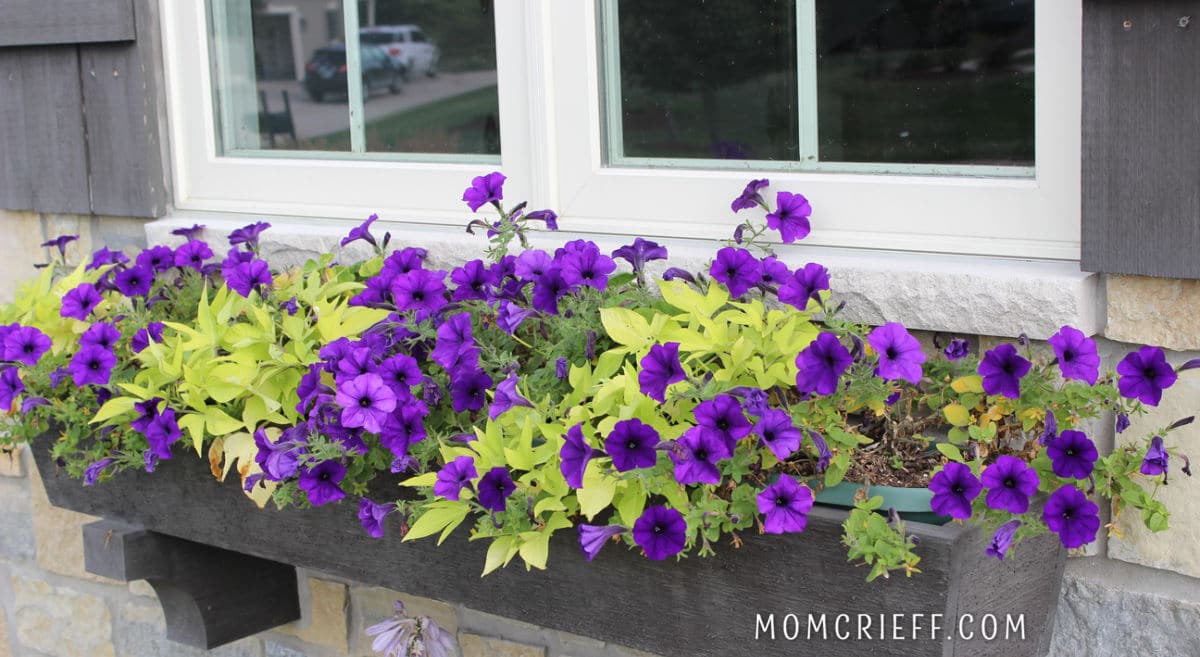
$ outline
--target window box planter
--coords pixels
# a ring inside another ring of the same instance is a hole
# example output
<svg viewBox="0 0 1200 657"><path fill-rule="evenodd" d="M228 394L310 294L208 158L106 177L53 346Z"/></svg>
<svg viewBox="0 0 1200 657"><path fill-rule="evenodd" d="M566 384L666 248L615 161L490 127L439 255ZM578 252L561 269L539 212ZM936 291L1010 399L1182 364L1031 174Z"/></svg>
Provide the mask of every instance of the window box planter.
<svg viewBox="0 0 1200 657"><path fill-rule="evenodd" d="M55 437L45 433L32 446L49 498L54 505L132 525L159 534L196 543L150 578L165 606L180 603L162 595L200 559L224 560L234 567L248 555L426 596L550 628L668 656L795 655L858 656L868 650L880 655L929 656L992 655L1041 657L1046 654L1052 632L1065 555L1053 533L1031 538L1003 562L984 554L990 536L960 525L907 524L910 532L920 538L921 574L866 583L863 569L849 564L840 541L845 510L818 506L812 510L805 533L763 537L748 532L740 549L720 544L715 558L652 562L628 550L606 550L589 564L581 553L572 531L553 536L549 570L527 572L513 566L480 579L477 573L487 546L469 541L461 528L440 547L430 540L402 543L395 531L378 540L364 535L352 504L334 504L311 509L259 510L241 493L235 476L220 484L188 457L161 462L157 473L127 472L108 483L87 488L59 471L48 453ZM294 616L233 606L223 609L219 600L257 600L269 607L273 597L264 593L275 584L292 587L290 568L255 589L240 582L226 599L209 589L204 617L167 610L169 636L209 647L288 621ZM121 548L110 529L89 542L89 565L104 562L104 552ZM127 552L122 568L110 576L143 577ZM1008 616L1024 624L1005 638ZM934 622L941 627L935 639L931 635ZM205 550L203 545L239 553Z"/></svg>

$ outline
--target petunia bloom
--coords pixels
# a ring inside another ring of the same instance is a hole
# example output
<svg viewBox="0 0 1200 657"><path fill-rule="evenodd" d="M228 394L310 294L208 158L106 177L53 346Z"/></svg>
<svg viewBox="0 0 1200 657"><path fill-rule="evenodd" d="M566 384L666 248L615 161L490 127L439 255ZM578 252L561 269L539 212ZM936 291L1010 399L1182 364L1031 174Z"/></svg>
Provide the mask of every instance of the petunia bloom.
<svg viewBox="0 0 1200 657"><path fill-rule="evenodd" d="M434 488L435 495L454 501L459 500L462 489L471 486L470 482L478 476L474 464L473 456L460 456L446 464L439 470Z"/></svg>
<svg viewBox="0 0 1200 657"><path fill-rule="evenodd" d="M632 244L626 245L615 250L612 254L612 258L618 258L623 259L630 263L632 270L639 273L643 271L646 263L651 261L667 259L669 254L666 248L652 241L637 237Z"/></svg>
<svg viewBox="0 0 1200 657"><path fill-rule="evenodd" d="M714 279L724 284L733 297L739 297L760 283L762 275L761 263L748 250L732 247L725 247L719 250L710 268L710 273Z"/></svg>
<svg viewBox="0 0 1200 657"><path fill-rule="evenodd" d="M507 178L501 172L493 172L486 175L473 178L471 186L464 191L462 199L474 213L481 207L488 203L496 203L503 199L503 185Z"/></svg>
<svg viewBox="0 0 1200 657"><path fill-rule="evenodd" d="M1002 455L982 472L981 481L988 491L985 501L988 507L999 510L1005 510L1018 515L1026 512L1029 506L1030 498L1037 490L1039 483L1038 474L1021 459L1007 455Z"/></svg>
<svg viewBox="0 0 1200 657"><path fill-rule="evenodd" d="M617 422L605 441L605 450L611 456L614 468L619 472L624 472L639 468L653 467L657 461L656 446L660 439L658 432L652 427L638 419L634 418Z"/></svg>
<svg viewBox="0 0 1200 657"><path fill-rule="evenodd" d="M616 265L612 258L602 253L594 243L586 242L582 247L564 253L560 262L562 277L567 284L574 287L581 286L588 286L602 291L607 288L608 278L616 269Z"/></svg>
<svg viewBox="0 0 1200 657"><path fill-rule="evenodd" d="M777 534L802 532L806 528L808 512L812 509L814 502L812 491L806 486L802 485L790 475L782 474L777 482L767 487L757 495L757 508L764 517L763 528L766 533Z"/></svg>
<svg viewBox="0 0 1200 657"><path fill-rule="evenodd" d="M115 284L118 290L124 295L130 297L138 296L143 297L149 294L153 280L153 272L150 268L141 266L134 266L117 273L115 277Z"/></svg>
<svg viewBox="0 0 1200 657"><path fill-rule="evenodd" d="M488 298L490 288L495 282L495 276L491 268L482 261L477 259L466 263L451 272L450 279L455 286L451 297L452 301L475 300L483 300Z"/></svg>
<svg viewBox="0 0 1200 657"><path fill-rule="evenodd" d="M248 297L253 290L271 285L272 281L268 265L264 260L252 259L246 262L241 263L229 269L224 275L227 286L243 297Z"/></svg>
<svg viewBox="0 0 1200 657"><path fill-rule="evenodd" d="M578 489L583 486L583 479L587 464L598 452L590 446L583 434L582 424L576 424L570 428L564 436L564 442L560 450L560 471L570 487Z"/></svg>
<svg viewBox="0 0 1200 657"><path fill-rule="evenodd" d="M151 342L158 343L162 341L165 325L161 322L151 322L146 327L135 332L131 340L131 347L135 353L139 353L148 347Z"/></svg>
<svg viewBox="0 0 1200 657"><path fill-rule="evenodd" d="M1022 523L1018 520L1012 520L998 527L986 551L987 556L993 556L1002 561L1013 543L1016 532Z"/></svg>
<svg viewBox="0 0 1200 657"><path fill-rule="evenodd" d="M489 406L488 418L494 420L506 412L517 406L532 407L532 404L517 391L518 378L516 373L512 371L507 378L496 386L492 403Z"/></svg>
<svg viewBox="0 0 1200 657"><path fill-rule="evenodd" d="M364 497L360 501L358 516L364 530L368 535L374 538L382 538L384 534L384 521L391 511L395 510L395 504L378 504Z"/></svg>
<svg viewBox="0 0 1200 657"><path fill-rule="evenodd" d="M1094 443L1083 432L1072 430L1063 430L1060 435L1048 444L1047 453L1051 460L1053 471L1058 477L1084 479L1091 475L1098 453Z"/></svg>
<svg viewBox="0 0 1200 657"><path fill-rule="evenodd" d="M970 352L970 341L956 338L951 340L943 352L947 360L952 361L960 360L968 356Z"/></svg>
<svg viewBox="0 0 1200 657"><path fill-rule="evenodd" d="M830 280L828 270L822 265L815 263L809 263L784 279L777 292L779 301L791 305L800 310L806 310L810 300L820 301L819 292L830 289Z"/></svg>
<svg viewBox="0 0 1200 657"><path fill-rule="evenodd" d="M1140 468L1140 473L1150 476L1164 475L1168 472L1169 454L1165 448L1162 437L1158 436L1154 436Z"/></svg>
<svg viewBox="0 0 1200 657"><path fill-rule="evenodd" d="M1174 384L1177 378L1176 371L1167 363L1164 351L1156 347L1145 346L1127 355L1118 363L1116 370L1119 375L1118 389L1123 398L1136 399L1149 406L1157 406L1164 390Z"/></svg>
<svg viewBox="0 0 1200 657"><path fill-rule="evenodd" d="M570 290L570 286L563 275L561 267L553 266L542 275L535 280L532 299L533 308L542 312L554 315L558 315L558 302Z"/></svg>
<svg viewBox="0 0 1200 657"><path fill-rule="evenodd" d="M754 431L762 440L776 458L782 461L790 457L800 446L803 436L801 430L795 427L790 416L787 412L777 409L768 409L762 415L759 421L754 427Z"/></svg>
<svg viewBox="0 0 1200 657"><path fill-rule="evenodd" d="M107 265L128 263L129 259L122 251L112 251L107 247L103 247L92 254L92 260L85 270L95 270Z"/></svg>
<svg viewBox="0 0 1200 657"><path fill-rule="evenodd" d="M347 495L339 486L346 473L345 467L337 461L324 461L312 467L302 467L298 482L299 488L305 492L309 502L315 506L319 506L343 499Z"/></svg>
<svg viewBox="0 0 1200 657"><path fill-rule="evenodd" d="M348 235L341 240L340 246L344 247L356 241L365 241L374 247L378 245L376 238L370 233L370 226L379 219L378 215L373 213L361 224L350 231Z"/></svg>
<svg viewBox="0 0 1200 657"><path fill-rule="evenodd" d="M378 374L368 373L347 380L338 386L335 399L336 403L342 408L341 421L346 427L353 428L361 427L373 433L378 433L391 412L395 409L397 401L395 393L387 386Z"/></svg>
<svg viewBox="0 0 1200 657"><path fill-rule="evenodd" d="M285 431L278 441L274 442L270 441L263 429L257 429L253 435L257 449L255 459L269 481L281 481L295 475L298 471L298 456L295 450L296 444L287 438L290 431Z"/></svg>
<svg viewBox="0 0 1200 657"><path fill-rule="evenodd" d="M17 368L9 366L0 371L0 413L6 413L12 408L13 402L15 397L25 390L25 386L19 376Z"/></svg>
<svg viewBox="0 0 1200 657"><path fill-rule="evenodd" d="M641 368L638 374L638 381L642 393L661 403L665 402L665 391L671 384L686 380L686 375L679 361L679 352L680 342L669 342L664 344L656 344L652 346L646 356L641 359L640 364Z"/></svg>
<svg viewBox="0 0 1200 657"><path fill-rule="evenodd" d="M441 366L448 372L465 367L473 367L477 365L479 352L473 337L470 312L463 312L448 316L437 329L434 349L430 354L430 359Z"/></svg>
<svg viewBox="0 0 1200 657"><path fill-rule="evenodd" d="M98 346L110 351L114 349L121 336L120 332L110 323L106 322L99 322L89 327L80 337L80 345L85 346Z"/></svg>
<svg viewBox="0 0 1200 657"><path fill-rule="evenodd" d="M686 544L687 536L686 522L682 514L677 510L660 505L654 505L647 508L634 524L633 531L635 541L645 552L648 559L655 560L662 560L680 553Z"/></svg>
<svg viewBox="0 0 1200 657"><path fill-rule="evenodd" d="M933 494L930 504L932 510L936 513L958 519L969 519L972 513L972 502L982 490L982 485L966 465L956 462L950 462L931 478L928 488Z"/></svg>
<svg viewBox="0 0 1200 657"><path fill-rule="evenodd" d="M1020 381L1028 372L1032 366L1031 362L1018 354L1016 347L1011 344L1005 343L987 351L978 368L978 372L982 377L982 385L986 393L990 395L1001 395L1009 398L1016 399L1020 397Z"/></svg>
<svg viewBox="0 0 1200 657"><path fill-rule="evenodd" d="M397 308L401 311L416 311L420 313L430 314L442 308L448 303L445 297L446 288L444 284L445 272L415 269L406 273L397 275L391 282L391 291Z"/></svg>
<svg viewBox="0 0 1200 657"><path fill-rule="evenodd" d="M245 244L249 250L256 250L258 245L260 234L271 227L270 223L260 221L240 228L231 232L228 240L230 245L235 246L241 244Z"/></svg>
<svg viewBox="0 0 1200 657"><path fill-rule="evenodd" d="M153 272L160 272L168 270L174 266L174 252L170 247L163 245L158 245L144 250L136 257L135 262L137 266L145 268Z"/></svg>
<svg viewBox="0 0 1200 657"><path fill-rule="evenodd" d="M28 326L20 326L7 332L0 342L0 359L12 362L18 362L31 367L37 364L40 359L52 346L50 338L37 328Z"/></svg>
<svg viewBox="0 0 1200 657"><path fill-rule="evenodd" d="M83 486L91 486L96 484L103 471L107 469L115 460L113 457L107 457L89 464L85 469L83 475Z"/></svg>
<svg viewBox="0 0 1200 657"><path fill-rule="evenodd" d="M1100 526L1097 505L1073 485L1067 484L1055 491L1043 507L1042 518L1051 531L1059 535L1062 546L1069 548L1077 548L1093 541Z"/></svg>
<svg viewBox="0 0 1200 657"><path fill-rule="evenodd" d="M508 472L504 467L494 467L481 477L477 486L477 498L481 505L496 513L501 513L505 510L507 500L515 490L516 486Z"/></svg>
<svg viewBox="0 0 1200 657"><path fill-rule="evenodd" d="M875 372L884 379L907 381L915 385L919 383L922 376L922 364L927 360L918 341L899 323L889 322L873 330L868 336L867 341L878 354L879 362Z"/></svg>
<svg viewBox="0 0 1200 657"><path fill-rule="evenodd" d="M681 484L719 484L721 480L719 461L732 455L723 439L719 434L703 427L698 426L690 429L676 441L678 449L670 451L670 457L674 463L674 477Z"/></svg>
<svg viewBox="0 0 1200 657"><path fill-rule="evenodd" d="M616 525L599 526L580 523L577 528L581 548L589 562L593 560L603 546L613 537L629 531L624 527Z"/></svg>
<svg viewBox="0 0 1200 657"><path fill-rule="evenodd" d="M174 259L175 266L181 268L189 268L199 271L203 269L205 261L213 257L213 252L206 242L196 240L192 240L179 247L175 250Z"/></svg>
<svg viewBox="0 0 1200 657"><path fill-rule="evenodd" d="M74 384L80 387L90 384L104 385L109 382L111 371L116 364L116 358L111 351L97 346L83 346L72 358L68 366Z"/></svg>
<svg viewBox="0 0 1200 657"><path fill-rule="evenodd" d="M726 444L728 453L732 455L736 442L749 434L752 428L751 424L744 414L741 404L735 396L728 394L722 394L710 400L705 401L696 406L694 413L697 424L716 433Z"/></svg>
<svg viewBox="0 0 1200 657"><path fill-rule="evenodd" d="M80 235L61 235L61 236L43 243L40 246L44 248L55 248L59 251L61 259L62 257L65 261L65 251L68 244L79 239Z"/></svg>
<svg viewBox="0 0 1200 657"><path fill-rule="evenodd" d="M766 223L769 228L779 231L783 242L789 243L804 239L809 233L811 229L809 218L812 211L810 203L803 195L780 191L776 198L776 211L766 214Z"/></svg>
<svg viewBox="0 0 1200 657"><path fill-rule="evenodd" d="M829 395L836 391L839 378L852 363L852 356L834 333L822 332L810 345L800 352L796 359L796 365L798 369L796 384L800 392L815 393L819 395Z"/></svg>
<svg viewBox="0 0 1200 657"><path fill-rule="evenodd" d="M1073 327L1063 326L1056 334L1047 340L1054 350L1064 379L1076 379L1094 386L1099 374L1100 359L1095 341Z"/></svg>
<svg viewBox="0 0 1200 657"><path fill-rule="evenodd" d="M492 379L483 371L479 369L460 370L452 373L450 390L452 401L452 407L455 412L476 411L482 409L486 401L486 391L490 389L493 383Z"/></svg>
<svg viewBox="0 0 1200 657"><path fill-rule="evenodd" d="M739 196L732 201L731 206L731 210L736 213L744 209L748 209L766 204L761 195L761 190L770 185L769 179L754 179L749 182Z"/></svg>
<svg viewBox="0 0 1200 657"><path fill-rule="evenodd" d="M62 301L61 316L85 321L91 313L103 300L95 286L89 283L83 283L65 294Z"/></svg>

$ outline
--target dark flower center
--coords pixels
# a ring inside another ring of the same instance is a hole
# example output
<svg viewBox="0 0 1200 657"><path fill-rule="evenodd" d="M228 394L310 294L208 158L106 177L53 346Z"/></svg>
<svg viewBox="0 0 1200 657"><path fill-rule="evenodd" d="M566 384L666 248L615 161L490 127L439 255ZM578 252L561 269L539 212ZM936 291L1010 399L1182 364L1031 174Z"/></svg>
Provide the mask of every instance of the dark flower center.
<svg viewBox="0 0 1200 657"><path fill-rule="evenodd" d="M658 534L662 534L665 530L665 528L660 524L655 524L653 528L653 533L657 535Z"/></svg>
<svg viewBox="0 0 1200 657"><path fill-rule="evenodd" d="M31 354L34 350L34 345L30 343L26 343L23 347L23 353L27 354Z"/></svg>
<svg viewBox="0 0 1200 657"><path fill-rule="evenodd" d="M783 507L788 505L789 501L785 496L781 495L777 497L776 502L777 507Z"/></svg>
<svg viewBox="0 0 1200 657"><path fill-rule="evenodd" d="M318 477L319 480L323 482L329 480L331 476L328 472L322 472Z"/></svg>
<svg viewBox="0 0 1200 657"><path fill-rule="evenodd" d="M1143 377L1152 383L1157 379L1157 371L1152 367L1147 366L1143 371Z"/></svg>
<svg viewBox="0 0 1200 657"><path fill-rule="evenodd" d="M964 488L961 484L957 484L953 486L952 491L956 494L960 494L964 493Z"/></svg>
<svg viewBox="0 0 1200 657"><path fill-rule="evenodd" d="M886 357L889 359L896 359L898 354L896 350L893 346L889 346L885 351Z"/></svg>
<svg viewBox="0 0 1200 657"><path fill-rule="evenodd" d="M726 277L732 278L736 276L739 271L735 268L731 267L726 269Z"/></svg>
<svg viewBox="0 0 1200 657"><path fill-rule="evenodd" d="M90 360L87 365L88 369L92 371L96 371L100 369L100 365L99 361L95 360Z"/></svg>
<svg viewBox="0 0 1200 657"><path fill-rule="evenodd" d="M372 406L372 400L369 396L365 396L360 398L359 405L363 408L368 408Z"/></svg>
<svg viewBox="0 0 1200 657"><path fill-rule="evenodd" d="M716 423L717 428L724 430L728 429L730 424L726 418L719 418Z"/></svg>
<svg viewBox="0 0 1200 657"><path fill-rule="evenodd" d="M1072 350L1068 349L1063 352L1062 358L1064 362L1069 362L1075 359L1076 355Z"/></svg>
<svg viewBox="0 0 1200 657"><path fill-rule="evenodd" d="M637 440L633 439L628 440L626 445L626 449L632 450L638 448L639 444Z"/></svg>
<svg viewBox="0 0 1200 657"><path fill-rule="evenodd" d="M1075 456L1077 451L1073 448L1068 447L1064 451L1067 456Z"/></svg>
<svg viewBox="0 0 1200 657"><path fill-rule="evenodd" d="M1010 477L1005 479L1003 483L1004 487L1012 489L1016 487L1016 480Z"/></svg>
<svg viewBox="0 0 1200 657"><path fill-rule="evenodd" d="M423 301L425 296L423 291L417 290L412 293L412 297L414 301Z"/></svg>
<svg viewBox="0 0 1200 657"><path fill-rule="evenodd" d="M1069 520L1073 518L1074 513L1074 509L1063 509L1062 516L1065 520Z"/></svg>
<svg viewBox="0 0 1200 657"><path fill-rule="evenodd" d="M700 449L694 452L695 456L700 460L707 461L709 455L707 451L708 450Z"/></svg>

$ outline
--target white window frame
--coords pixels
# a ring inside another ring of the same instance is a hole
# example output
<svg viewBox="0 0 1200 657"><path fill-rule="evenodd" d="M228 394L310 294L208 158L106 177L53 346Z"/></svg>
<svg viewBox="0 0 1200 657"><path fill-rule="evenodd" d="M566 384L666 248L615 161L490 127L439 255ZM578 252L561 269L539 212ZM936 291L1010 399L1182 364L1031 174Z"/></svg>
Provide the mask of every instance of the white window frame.
<svg viewBox="0 0 1200 657"><path fill-rule="evenodd" d="M459 198L470 178L497 168L509 176L505 198L557 209L564 229L579 233L678 238L725 239L741 218L730 213L729 203L751 177L770 177L772 189L803 193L814 203L813 232L795 251L819 259L808 247L837 247L1071 261L1079 260L1080 210L1082 0L1038 0L1035 5L1035 142L1036 164L1033 178L845 173L779 170L680 168L605 166L600 36L601 5L593 0L495 0L502 152L500 165L343 160L307 160L278 157L230 158L217 157L203 0L161 0L177 209L358 221L373 211L392 221L461 227L468 213Z"/></svg>

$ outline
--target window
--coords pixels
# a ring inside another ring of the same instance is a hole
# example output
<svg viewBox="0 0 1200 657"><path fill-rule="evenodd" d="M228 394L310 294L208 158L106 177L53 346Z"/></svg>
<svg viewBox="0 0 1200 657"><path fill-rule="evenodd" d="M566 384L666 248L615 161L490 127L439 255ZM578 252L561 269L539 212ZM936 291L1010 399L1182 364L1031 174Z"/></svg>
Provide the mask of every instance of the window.
<svg viewBox="0 0 1200 657"><path fill-rule="evenodd" d="M584 233L641 234L652 237L726 238L737 221L727 206L749 178L770 177L774 188L805 193L817 209L810 245L1067 260L1079 258L1081 0L941 0L937 2L879 2L875 0L731 0L640 2L633 0L418 0L334 3L342 24L336 43L304 44L300 80L266 80L264 56L280 58L287 51L282 21L267 26L258 16L313 4L320 15L330 0L162 0L178 207L185 209L360 220L372 211L392 220L460 227L464 217L459 197L471 177L497 168L509 175L508 196L559 210L564 229ZM387 129L396 99L423 92L463 71L488 71L492 90L465 92L405 129ZM345 83L317 102L301 88L309 65L345 70ZM261 127L285 108L281 86L286 83L297 139ZM417 9L454 14L461 29L440 30L434 17L399 13ZM300 126L301 112L320 108L325 126L317 135ZM402 91L391 94L392 72L382 69L381 51L398 70ZM393 15L359 16L367 7Z"/></svg>

